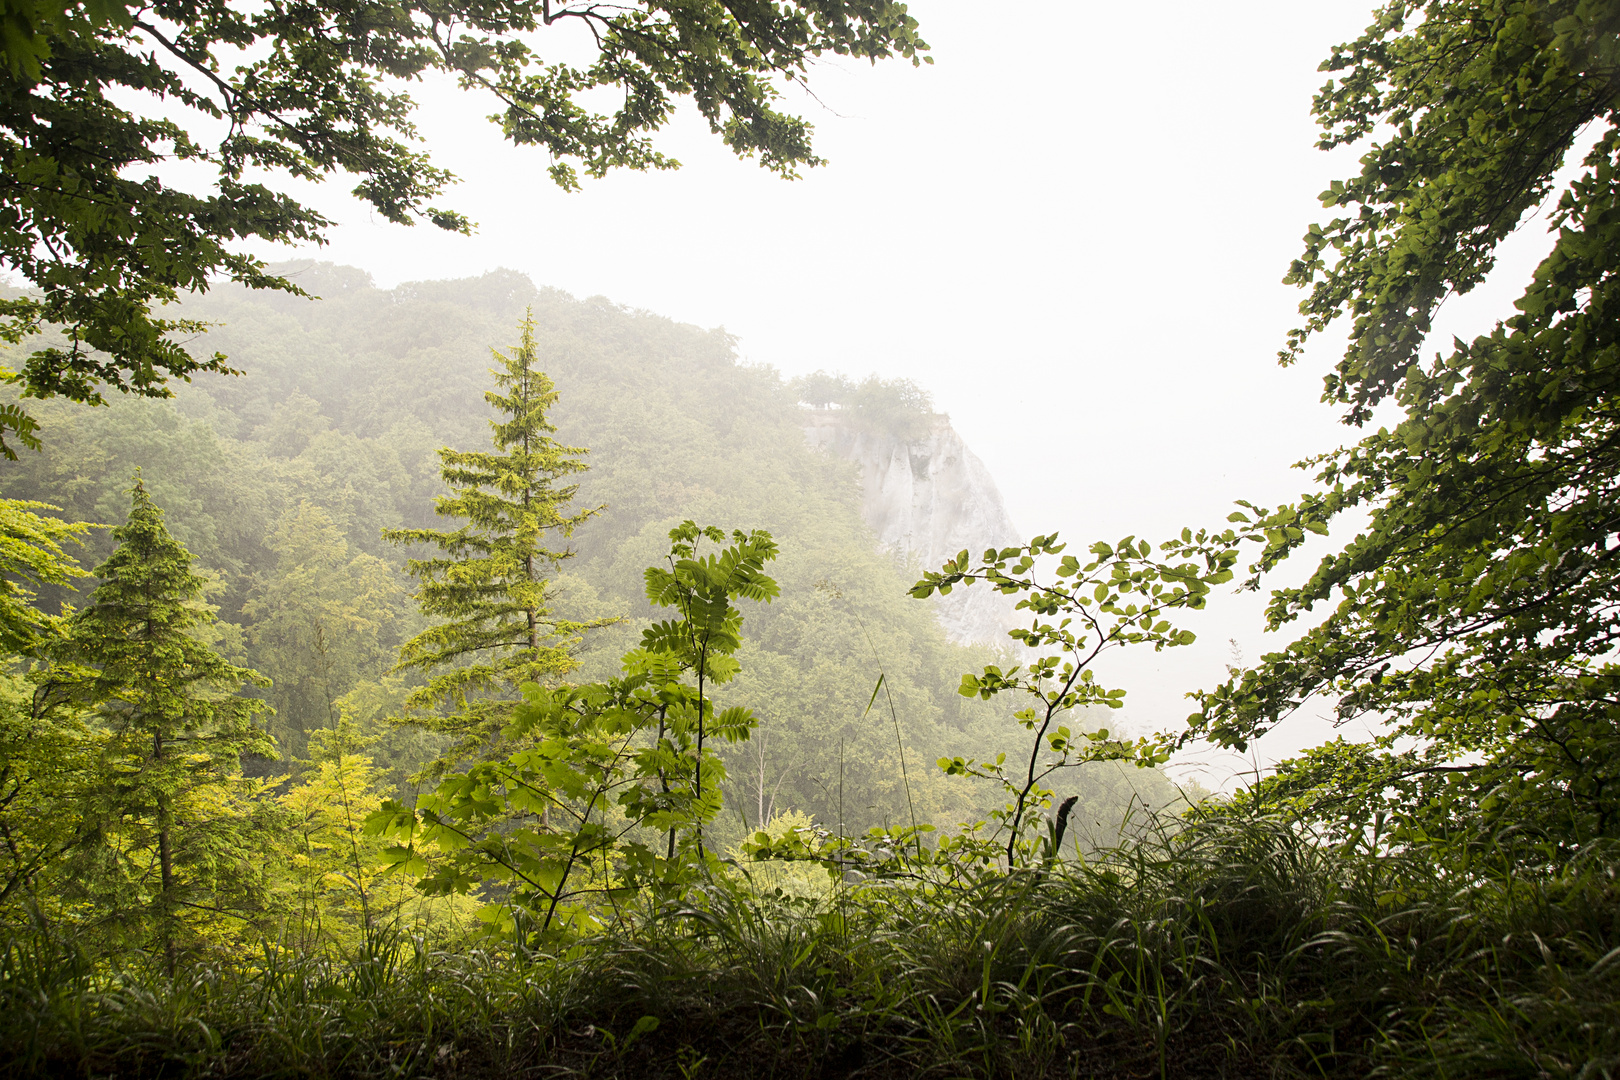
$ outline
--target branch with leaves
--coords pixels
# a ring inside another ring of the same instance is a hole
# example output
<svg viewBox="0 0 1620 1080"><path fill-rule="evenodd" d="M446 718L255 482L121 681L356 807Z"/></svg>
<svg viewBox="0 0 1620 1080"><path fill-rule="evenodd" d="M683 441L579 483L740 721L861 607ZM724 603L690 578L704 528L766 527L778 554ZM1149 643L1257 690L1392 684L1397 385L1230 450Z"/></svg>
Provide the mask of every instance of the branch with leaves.
<svg viewBox="0 0 1620 1080"><path fill-rule="evenodd" d="M1128 536L1114 545L1099 541L1091 546L1089 562L1065 553L1055 534L1034 537L1027 546L986 550L976 563L966 551L921 579L911 591L917 599L981 583L1018 599L1015 609L1031 613L1031 623L1008 634L1036 658L1006 670L994 665L964 676L958 693L988 700L1010 693L1026 703L1012 715L1033 738L1027 760L1009 770L1005 754L985 763L959 757L941 759L939 765L948 774L992 779L1002 786L1010 800L991 817L1005 833L1005 856L1009 869L1034 850L1026 835L1033 810L1049 807L1053 793L1044 782L1056 772L1092 760L1132 760L1143 766L1161 764L1170 754L1164 737L1129 742L1111 738L1108 730L1076 731L1065 719L1077 709L1099 706L1122 708L1125 690L1106 688L1095 679L1094 664L1106 651L1129 646L1152 647L1155 651L1192 644L1196 635L1173 625L1168 616L1177 611L1202 609L1213 586L1232 580L1240 543L1261 538L1257 532L1227 529L1218 533L1185 529L1180 536L1157 545ZM1058 560L1047 578L1040 564L1050 557Z"/></svg>
<svg viewBox="0 0 1620 1080"><path fill-rule="evenodd" d="M1347 406L1346 423L1361 427L1379 404L1398 408L1398 420L1346 448L1300 463L1317 474L1313 491L1260 517L1277 534L1253 568L1252 587L1302 546L1306 524L1319 532L1348 513L1365 514L1366 526L1317 564L1304 584L1273 590L1265 619L1273 633L1310 617L1313 625L1251 668L1201 694L1192 734L1239 749L1311 702L1323 702L1337 722L1371 722L1376 733L1353 752L1338 748L1289 766L1287 783L1266 787L1291 806L1303 805L1310 777L1326 819L1345 816L1341 765L1352 757L1365 804L1398 813L1407 840L1467 835L1494 852L1504 831L1533 840L1524 857L1542 861L1541 845L1568 852L1620 830L1620 666L1612 660L1620 632L1620 411L1620 99L1620 9L1582 0L1430 0L1386 4L1363 35L1333 51L1315 108L1324 149L1369 142L1358 173L1335 182L1320 198L1337 216L1310 227L1287 279L1309 291L1283 357L1291 363L1308 337L1342 317L1350 323L1347 349L1324 383L1324 401ZM1520 296L1491 331L1422 356L1438 308L1491 273L1501 242L1550 210L1546 254Z"/></svg>

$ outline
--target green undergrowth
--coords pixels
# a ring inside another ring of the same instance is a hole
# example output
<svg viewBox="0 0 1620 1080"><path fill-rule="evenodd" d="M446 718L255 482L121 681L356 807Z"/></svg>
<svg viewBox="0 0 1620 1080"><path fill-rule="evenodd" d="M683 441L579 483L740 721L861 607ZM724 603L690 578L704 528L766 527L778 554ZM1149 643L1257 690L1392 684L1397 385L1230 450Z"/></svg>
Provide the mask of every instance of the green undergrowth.
<svg viewBox="0 0 1620 1080"><path fill-rule="evenodd" d="M1611 852L1594 852L1538 876L1438 884L1434 861L1420 853L1371 855L1321 845L1284 821L1210 818L1078 862L977 880L845 882L822 899L751 890L742 867L675 906L646 912L632 927L534 956L380 932L347 956L301 956L269 946L162 978L159 965L98 965L44 936L9 942L0 975L4 1075L426 1077L1260 1076L1609 1077L1620 1073L1620 904Z"/></svg>

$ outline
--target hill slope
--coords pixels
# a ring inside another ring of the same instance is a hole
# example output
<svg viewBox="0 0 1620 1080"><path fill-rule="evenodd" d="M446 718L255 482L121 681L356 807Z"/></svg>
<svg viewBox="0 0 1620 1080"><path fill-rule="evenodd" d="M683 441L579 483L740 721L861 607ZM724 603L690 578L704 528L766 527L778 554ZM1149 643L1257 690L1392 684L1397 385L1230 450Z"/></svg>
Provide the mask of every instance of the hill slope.
<svg viewBox="0 0 1620 1080"><path fill-rule="evenodd" d="M575 535L561 594L569 615L628 617L584 643L581 678L607 674L650 612L641 598L641 571L664 554L667 529L682 519L772 532L782 545L779 600L748 614L743 674L729 694L764 718L758 737L732 754L730 800L751 822L788 806L852 828L907 817L906 775L919 817L948 827L989 794L940 777L929 763L944 753L990 754L1012 724L953 692L961 674L989 657L948 642L928 605L906 597L909 580L862 518L858 464L811 450L803 432L804 414L775 371L738 364L730 337L596 299L579 301L504 270L473 279L375 289L364 272L322 263L287 267L320 302L224 287L186 302L186 314L215 324L206 341L247 374L181 386L174 402L122 401L97 411L43 404L46 452L0 470L0 494L55 502L71 517L116 523L136 465L179 536L218 578L217 602L247 660L275 678L276 734L286 755L302 756L308 737L344 707L372 722L396 707L404 686L386 673L394 646L418 625L398 553L379 538L383 528L432 524L440 445L476 449L488 442L489 349L513 342L516 322L532 308L544 365L562 395L552 415L562 442L590 449L579 504L606 508ZM317 547L349 615L341 642L317 657L280 623L337 601L307 593ZM1110 806L1145 784L1153 802L1168 797L1163 779L1103 768L1088 779L1088 801ZM431 746L393 732L378 751L402 776ZM895 705L867 708L881 670Z"/></svg>

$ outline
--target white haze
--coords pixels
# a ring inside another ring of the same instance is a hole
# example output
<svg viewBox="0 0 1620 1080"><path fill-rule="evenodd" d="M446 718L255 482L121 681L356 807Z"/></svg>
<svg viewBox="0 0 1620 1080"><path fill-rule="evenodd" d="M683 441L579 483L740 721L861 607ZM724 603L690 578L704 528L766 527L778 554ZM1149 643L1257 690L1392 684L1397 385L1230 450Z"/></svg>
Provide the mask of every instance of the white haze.
<svg viewBox="0 0 1620 1080"><path fill-rule="evenodd" d="M1356 152L1319 153L1309 109L1322 57L1369 22L1368 0L1232 5L1041 2L1009 7L921 0L911 5L936 58L931 67L832 61L812 73L818 100L789 99L815 123L817 150L831 162L790 183L733 158L688 110L661 141L685 165L679 172L616 175L568 195L549 184L542 153L511 148L481 116L496 106L439 82L420 88L421 130L437 161L463 178L444 201L480 223L472 239L378 221L334 183L307 195L340 223L324 252L297 251L369 269L380 286L512 268L581 297L593 295L737 335L742 358L793 375L819 369L910 378L924 386L996 477L1014 520L1026 535L1057 530L1073 543L1133 533L1153 539L1224 520L1236 498L1273 503L1299 493L1308 479L1288 465L1353 437L1317 397L1342 337L1319 340L1303 365L1281 370L1274 361L1302 294L1279 283L1308 223L1327 217L1315 195L1355 166ZM1259 597L1222 594L1191 624L1200 643L1162 654L1119 655L1104 673L1129 690L1127 713L1137 729L1175 724L1190 710L1183 694L1222 679L1234 642L1247 660L1280 643L1261 638ZM1544 231L1524 230L1488 286L1448 305L1440 335L1482 330L1508 306L1546 243ZM1331 733L1319 716L1300 716L1262 742L1248 760L1263 764ZM1182 768L1215 786L1247 766L1228 755L1200 754Z"/></svg>

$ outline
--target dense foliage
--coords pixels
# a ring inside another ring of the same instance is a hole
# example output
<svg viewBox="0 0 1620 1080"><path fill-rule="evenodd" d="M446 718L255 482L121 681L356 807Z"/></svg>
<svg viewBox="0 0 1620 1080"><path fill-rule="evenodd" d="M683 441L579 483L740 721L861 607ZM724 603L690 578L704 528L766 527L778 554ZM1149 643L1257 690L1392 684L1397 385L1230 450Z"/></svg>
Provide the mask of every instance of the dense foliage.
<svg viewBox="0 0 1620 1080"><path fill-rule="evenodd" d="M1306 585L1274 592L1267 621L1276 630L1317 611L1325 615L1285 649L1206 696L1194 730L1239 747L1318 695L1331 701L1340 720L1375 717L1384 732L1368 744L1335 743L1284 770L1270 794L1295 806L1323 800L1321 814L1354 830L1386 815L1409 838L1476 838L1493 851L1509 833L1527 845L1523 858L1556 860L1620 829L1620 669L1611 658L1620 616L1616 379L1620 374L1620 263L1620 12L1611 3L1470 1L1388 5L1364 36L1336 51L1325 66L1335 76L1315 102L1327 147L1388 131L1363 159L1361 173L1324 193L1324 204L1354 211L1311 230L1289 277L1311 291L1290 349L1343 313L1353 319L1348 350L1326 382L1325 400L1349 406L1348 423L1364 424L1386 400L1401 417L1350 447L1311 462L1323 486L1266 519L1273 542L1256 569L1271 569L1314 530L1352 509L1369 513L1367 529L1321 563ZM1451 293L1469 291L1492 267L1496 247L1542 204L1552 205L1553 244L1515 308L1492 332L1423 360L1419 351L1437 306ZM1573 179L1559 186L1559 169L1591 139Z"/></svg>
<svg viewBox="0 0 1620 1080"><path fill-rule="evenodd" d="M0 1052L16 1071L130 1073L169 1069L224 1077L398 1075L491 1079L568 1071L634 1077L882 1077L1347 1077L1600 1076L1620 1052L1611 885L1599 865L1579 861L1542 880L1459 894L1422 855L1364 858L1266 819L1220 823L1142 842L1048 876L1002 878L962 892L852 888L826 905L718 885L689 894L685 908L645 911L638 934L588 937L565 953L526 960L495 949L439 950L393 936L339 958L271 946L251 965L203 969L175 983L129 971L110 981L65 956L15 946L0 957L0 990L10 1033Z"/></svg>
<svg viewBox="0 0 1620 1080"><path fill-rule="evenodd" d="M624 616L626 621L588 632L573 650L573 682L608 680L654 616L642 572L666 556L669 529L684 519L745 523L772 533L783 547L773 572L783 596L750 617L737 679L722 689L722 704L750 706L762 720L754 740L725 748L729 808L715 826L734 835L793 808L836 830L918 819L946 830L996 804L995 792L948 782L928 766L945 754L990 758L1012 746L992 707L956 695L961 672L996 658L948 644L924 604L905 597L911 582L872 543L860 516L854 467L807 448L794 395L774 373L737 364L728 338L596 301L579 302L510 274L376 291L360 272L318 264L282 268L327 297L318 303L221 288L186 309L219 325L211 333L249 365L246 375L183 386L174 402L121 401L95 412L44 402L49 448L0 472L0 495L49 499L71 520L120 521L124 499L117 476L138 466L173 530L212 576L210 597L238 659L269 675L280 762L252 762L254 772L297 772L311 736L350 714L397 795L411 792L407 777L446 748L440 735L386 724L425 683L409 672L389 674L399 646L428 627L414 608L401 550L383 540L386 529L445 530L434 500L446 497L440 452L492 454L491 343L512 358L526 308L534 309L534 349L558 396L544 413L562 443L591 449L573 506L604 509L565 541L571 554L548 586L553 617L580 624ZM1175 797L1160 775L1100 766L1072 789L1092 811L1086 827L1105 836L1133 797L1158 807ZM97 559L110 553L105 532L87 541ZM49 607L72 595L49 585L40 589ZM868 710L880 675L885 691Z"/></svg>
<svg viewBox="0 0 1620 1080"><path fill-rule="evenodd" d="M6 921L59 943L72 931L91 957L155 955L172 976L209 956L228 957L242 933L281 937L305 952L356 947L405 928L443 940L477 929L527 949L605 927L628 928L648 900L673 900L727 871L750 827L788 843L775 877L809 897L826 893L826 871L909 872L888 856L897 836L923 852L923 833L977 817L994 800L925 766L946 750L989 758L1011 735L951 692L955 671L985 655L947 645L924 605L904 602L905 580L860 524L849 469L808 449L793 395L772 373L738 368L724 339L495 278L445 287L449 304L386 295L357 282L343 332L390 347L365 320L400 328L403 309L442 332L459 315L470 331L447 350L404 356L348 353L349 374L280 316L248 293L223 321L238 332L268 318L275 331L244 342L265 352L264 377L297 379L327 400L295 390L256 418L257 376L188 392L176 404L132 401L97 412L48 406L52 452L17 462L6 481L17 492L49 490L74 515L119 517L118 460L144 462L127 525L86 541L110 549L95 593L76 594L61 544L86 532L10 502L20 544L12 573L81 611L53 620L14 601L22 671L6 707ZM1156 773L1136 780L1106 765L1078 781L1091 844L1105 842L1123 814L1173 797ZM693 386L643 398L665 411L614 429L590 425L641 373L657 384L684 358ZM789 556L763 531L732 534L645 516L686 506L762 518L802 539ZM343 395L380 388L425 411L464 447L480 436L491 450L434 447L426 416L390 416L372 400L355 420ZM602 434L595 475L555 436L562 423ZM517 341L488 371L485 331L523 310ZM995 850L943 840L941 866L966 859L996 873ZM572 411L539 364L543 352L585 392ZM174 528L215 566L202 576L154 503L154 491L175 507ZM1052 792L1041 789L1010 834L1036 829ZM664 486L651 508L611 496ZM748 466L709 442L743 438ZM275 682L224 658L220 649L263 666ZM669 493L685 469L707 487ZM762 572L780 559L795 592ZM739 600L772 602L742 622ZM339 432L326 410L368 434ZM646 542L667 533L667 558ZM319 318L331 305L293 308ZM401 560L397 543L425 553Z"/></svg>

